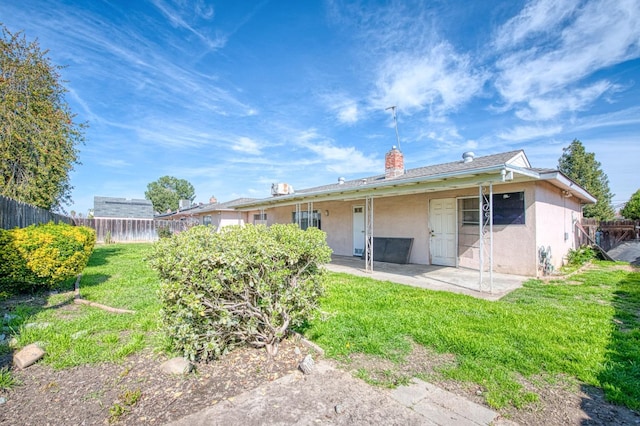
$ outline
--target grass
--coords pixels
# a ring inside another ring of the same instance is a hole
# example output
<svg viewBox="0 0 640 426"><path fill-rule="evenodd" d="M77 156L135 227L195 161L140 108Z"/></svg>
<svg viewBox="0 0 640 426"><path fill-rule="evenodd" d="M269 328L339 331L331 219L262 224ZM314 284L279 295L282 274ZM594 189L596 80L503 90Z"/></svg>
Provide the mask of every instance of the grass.
<svg viewBox="0 0 640 426"><path fill-rule="evenodd" d="M44 306L17 305L11 314L17 315L9 325L16 333L19 348L36 341L44 346L47 354L43 361L58 369L107 361L119 361L143 348L156 345L160 304L156 294L158 283L156 276L143 259L151 246L147 244L116 244L96 247L83 274L79 290L84 299L113 307L135 310L136 314L115 314L94 307L73 304L73 294L69 292L48 296Z"/></svg>
<svg viewBox="0 0 640 426"><path fill-rule="evenodd" d="M537 383L543 378L567 377L604 389L608 400L638 410L640 406L640 273L627 271L613 263L595 262L596 267L571 276L570 282L558 280L547 283L533 280L498 302L489 302L462 295L432 291L342 274L330 274L327 294L320 302L326 318L312 321L305 330L306 335L322 346L329 357L346 358L351 354L361 353L401 363L416 343L438 353L454 354L455 361L441 365L437 372L441 377L480 385L489 404L497 408L510 405L521 407L537 399L535 392L522 387L521 377ZM97 246L83 274L80 289L84 299L114 307L135 310L136 314L114 314L94 307L74 304L71 292L52 295L41 305L25 304L16 306L7 325L18 340L18 348L37 341L45 347L47 354L43 361L58 369L120 359L149 347L168 349L166 336L159 333L159 301L156 295L159 280L143 259L151 246L147 244L114 244ZM134 391L131 398L122 398L111 414L116 418L136 401ZM14 385L9 371L0 371L0 386ZM368 376L365 370L357 372L362 377Z"/></svg>
<svg viewBox="0 0 640 426"><path fill-rule="evenodd" d="M636 409L640 408L640 273L622 270L611 263L599 262L597 268L570 277L579 285L556 281L547 284L536 280L529 281L520 289L498 302L489 302L462 295L426 290L344 274L332 274L327 294L322 301L322 308L327 314L325 319L312 322L305 334L325 348L329 357L344 358L353 353L363 353L401 362L411 349L411 341L436 351L455 355L456 362L442 367L439 372L444 378L479 384L486 389L487 403L496 408L512 405L519 407L536 400L539 396L521 385L520 378L553 377L565 374L587 384L601 387L610 401Z"/></svg>

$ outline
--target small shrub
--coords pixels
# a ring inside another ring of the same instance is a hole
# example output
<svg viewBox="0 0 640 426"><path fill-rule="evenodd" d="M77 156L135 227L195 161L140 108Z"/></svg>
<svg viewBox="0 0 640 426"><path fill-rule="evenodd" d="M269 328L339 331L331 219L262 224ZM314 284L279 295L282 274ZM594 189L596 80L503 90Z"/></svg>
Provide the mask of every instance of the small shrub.
<svg viewBox="0 0 640 426"><path fill-rule="evenodd" d="M172 236L172 232L170 226L166 225L162 226L157 227L157 232L160 239L170 238Z"/></svg>
<svg viewBox="0 0 640 426"><path fill-rule="evenodd" d="M163 306L161 314L165 330L178 350L191 359L214 359L243 342L259 347L266 347L270 353L275 353L279 342L285 335L289 327L302 325L317 310L317 300L324 290L322 265L330 260L331 249L326 245L326 235L315 227L301 231L296 225L274 225L270 227L249 225L242 227L225 227L219 232L209 226L197 226L171 238L157 242L149 260L152 267L157 270L162 281L160 295Z"/></svg>
<svg viewBox="0 0 640 426"><path fill-rule="evenodd" d="M582 246L577 249L570 249L567 255L567 261L568 265L573 266L580 266L598 257L594 249L589 246Z"/></svg>
<svg viewBox="0 0 640 426"><path fill-rule="evenodd" d="M72 226L64 223L56 224L52 223L33 225L26 228L9 230L0 232L0 292L5 291L11 292L28 289L39 288L51 288L81 272L84 268L93 250L96 238L93 230L86 227Z"/></svg>

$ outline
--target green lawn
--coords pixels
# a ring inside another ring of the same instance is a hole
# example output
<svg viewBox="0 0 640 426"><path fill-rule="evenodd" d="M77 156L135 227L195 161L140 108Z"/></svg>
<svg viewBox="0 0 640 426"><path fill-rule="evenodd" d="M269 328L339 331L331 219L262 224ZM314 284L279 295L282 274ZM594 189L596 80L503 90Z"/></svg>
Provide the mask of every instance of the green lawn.
<svg viewBox="0 0 640 426"><path fill-rule="evenodd" d="M537 399L537 395L524 389L518 381L519 377L553 380L558 375L567 375L585 383L603 388L609 400L636 409L640 407L640 273L622 270L611 263L599 263L597 268L571 277L571 283L558 281L547 284L534 279L499 302L489 302L462 295L432 291L342 274L332 274L326 297L321 301L325 319L314 320L306 330L306 335L326 349L328 357L343 358L357 352L383 357L400 362L410 350L412 341L441 353L453 354L456 360L441 369L439 373L445 378L476 383L487 389L485 395L489 404L497 408L509 405L521 406Z"/></svg>
<svg viewBox="0 0 640 426"><path fill-rule="evenodd" d="M149 346L156 346L162 344L157 332L160 305L156 293L158 286L156 275L143 260L151 246L147 244L116 244L96 247L84 272L80 284L81 295L84 299L113 307L134 310L136 314L115 314L94 307L74 304L72 291L46 297L46 304L36 304L30 303L17 306L13 313L18 316L10 321L9 326L16 331L19 347L35 342L43 344L48 354L43 361L57 368L62 368L105 361L120 361L130 354ZM73 281L67 284L68 291L73 288Z"/></svg>
<svg viewBox="0 0 640 426"><path fill-rule="evenodd" d="M597 263L595 268L571 277L571 282L557 281L546 284L540 281L531 281L499 302L490 302L456 294L432 291L342 274L329 274L327 293L321 301L323 319L314 320L305 329L306 335L324 348L328 356L341 359L353 353L368 354L401 363L415 343L435 352L454 355L456 361L440 367L438 374L445 378L478 384L485 388L488 403L495 407L510 405L521 406L536 399L537 395L523 388L517 379L550 380L562 376L603 388L611 401L640 410L640 273L631 272L611 263ZM45 304L25 304L12 311L18 316L8 322L18 340L18 347L38 341L46 347L47 355L43 361L57 368L107 361L117 361L145 348L168 348L159 331L158 279L143 259L151 247L147 244L117 244L97 246L84 272L80 286L83 298L109 306L134 310L136 314L115 314L93 307L74 304L72 292L48 296Z"/></svg>

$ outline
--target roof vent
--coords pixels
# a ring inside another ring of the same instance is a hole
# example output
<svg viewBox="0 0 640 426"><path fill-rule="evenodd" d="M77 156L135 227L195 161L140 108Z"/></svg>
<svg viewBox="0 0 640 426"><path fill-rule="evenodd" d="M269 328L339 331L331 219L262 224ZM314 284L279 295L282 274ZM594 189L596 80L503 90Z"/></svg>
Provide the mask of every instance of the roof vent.
<svg viewBox="0 0 640 426"><path fill-rule="evenodd" d="M338 183L339 185L343 185L345 182L345 178L343 177L339 177L338 179Z"/></svg>
<svg viewBox="0 0 640 426"><path fill-rule="evenodd" d="M469 163L473 161L475 156L475 155L473 152L469 151L468 152L464 152L462 155L463 161L465 163Z"/></svg>

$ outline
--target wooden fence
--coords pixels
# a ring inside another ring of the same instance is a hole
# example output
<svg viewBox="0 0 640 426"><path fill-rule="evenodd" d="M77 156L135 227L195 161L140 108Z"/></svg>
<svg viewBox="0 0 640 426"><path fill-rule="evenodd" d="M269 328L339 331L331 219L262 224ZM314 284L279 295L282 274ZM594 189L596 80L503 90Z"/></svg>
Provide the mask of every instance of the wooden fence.
<svg viewBox="0 0 640 426"><path fill-rule="evenodd" d="M73 219L76 226L86 226L92 228L96 231L97 242L105 242L108 238L113 242L151 242L159 240L158 229L162 227L166 227L173 233L179 233L194 225L187 221L175 221L144 219L125 219L103 218L94 219L78 218Z"/></svg>
<svg viewBox="0 0 640 426"><path fill-rule="evenodd" d="M599 245L603 250L608 251L623 242L626 241L640 238L640 221L625 220L603 221L601 222L596 219L583 219L580 226L584 229L585 233L589 235L589 239ZM591 244L587 241L583 241L584 244Z"/></svg>
<svg viewBox="0 0 640 426"><path fill-rule="evenodd" d="M34 224L45 223L52 221L56 223L63 222L72 224L72 218L51 212L45 209L34 206L0 195L0 229L24 228Z"/></svg>

